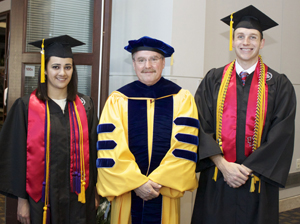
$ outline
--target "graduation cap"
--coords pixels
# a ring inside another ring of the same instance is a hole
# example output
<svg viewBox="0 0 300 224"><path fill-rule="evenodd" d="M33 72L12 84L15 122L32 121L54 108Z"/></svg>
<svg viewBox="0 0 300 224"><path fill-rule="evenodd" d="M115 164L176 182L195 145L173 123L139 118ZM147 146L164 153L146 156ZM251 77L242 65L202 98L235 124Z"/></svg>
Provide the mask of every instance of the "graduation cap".
<svg viewBox="0 0 300 224"><path fill-rule="evenodd" d="M165 57L170 57L174 52L174 48L167 44L159 40L146 36L143 37L137 40L132 40L128 41L128 45L123 48L132 54L138 51L145 50L149 51L153 51L161 54Z"/></svg>
<svg viewBox="0 0 300 224"><path fill-rule="evenodd" d="M241 28L254 29L258 30L261 34L263 36L262 32L270 28L277 26L278 24L269 17L259 10L252 5L250 5L220 20L222 21L228 25L230 25L230 50L232 50L232 29L233 27L235 31L237 28Z"/></svg>
<svg viewBox="0 0 300 224"><path fill-rule="evenodd" d="M42 49L41 54L41 83L45 83L45 77L44 73L45 69L45 56L48 58L52 56L63 58L72 58L73 60L73 54L71 48L74 47L83 45L86 44L82 42L71 37L67 35L63 35L61 36L55 37L36 41L34 42L29 43L29 44Z"/></svg>

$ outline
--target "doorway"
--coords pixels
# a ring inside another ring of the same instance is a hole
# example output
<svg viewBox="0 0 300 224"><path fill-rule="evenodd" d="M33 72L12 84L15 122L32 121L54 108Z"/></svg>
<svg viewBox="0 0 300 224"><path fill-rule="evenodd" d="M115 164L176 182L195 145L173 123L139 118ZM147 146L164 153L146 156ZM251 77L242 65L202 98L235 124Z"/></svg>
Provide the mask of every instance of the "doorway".
<svg viewBox="0 0 300 224"><path fill-rule="evenodd" d="M7 55L8 43L8 36L9 18L9 14L10 13L6 12L0 14L0 130L5 119L6 113L6 101L7 83L7 77L8 59Z"/></svg>

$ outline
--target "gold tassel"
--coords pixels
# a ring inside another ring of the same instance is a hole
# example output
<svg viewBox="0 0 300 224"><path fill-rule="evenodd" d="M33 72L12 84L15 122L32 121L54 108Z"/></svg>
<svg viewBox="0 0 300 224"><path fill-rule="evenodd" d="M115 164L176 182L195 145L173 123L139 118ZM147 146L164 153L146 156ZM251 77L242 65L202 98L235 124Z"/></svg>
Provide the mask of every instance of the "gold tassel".
<svg viewBox="0 0 300 224"><path fill-rule="evenodd" d="M42 41L41 49L42 47L41 56L41 83L45 83L45 58L44 43L44 38Z"/></svg>
<svg viewBox="0 0 300 224"><path fill-rule="evenodd" d="M86 185L85 181L81 181L81 192L82 193L78 194L78 201L82 203L86 203L85 196L85 183Z"/></svg>
<svg viewBox="0 0 300 224"><path fill-rule="evenodd" d="M259 188L258 193L260 193L261 183L261 182L260 178L259 178L253 174L251 176L251 184L250 191L252 194L255 190L255 186L256 182L259 182Z"/></svg>
<svg viewBox="0 0 300 224"><path fill-rule="evenodd" d="M230 37L229 50L232 51L232 47L233 37L233 22L234 24L233 19L233 12L230 17L231 21L230 19Z"/></svg>
<svg viewBox="0 0 300 224"><path fill-rule="evenodd" d="M217 179L218 169L216 165L215 167L215 170L213 178L213 179L216 183Z"/></svg>
<svg viewBox="0 0 300 224"><path fill-rule="evenodd" d="M172 54L170 64L172 67L174 62L174 58L173 55L175 54Z"/></svg>
<svg viewBox="0 0 300 224"><path fill-rule="evenodd" d="M44 210L43 215L43 224L46 224L47 218L47 206L44 206L43 209Z"/></svg>
<svg viewBox="0 0 300 224"><path fill-rule="evenodd" d="M251 178L251 183L250 192L254 192L255 190L255 183L254 176L252 173Z"/></svg>

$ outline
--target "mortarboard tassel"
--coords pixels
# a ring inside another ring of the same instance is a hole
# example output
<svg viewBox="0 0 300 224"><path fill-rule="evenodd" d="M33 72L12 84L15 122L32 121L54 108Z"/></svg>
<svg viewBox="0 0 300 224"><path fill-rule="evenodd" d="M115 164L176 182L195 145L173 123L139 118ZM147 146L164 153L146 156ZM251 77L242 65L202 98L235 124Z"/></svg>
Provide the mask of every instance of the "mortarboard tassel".
<svg viewBox="0 0 300 224"><path fill-rule="evenodd" d="M233 12L230 17L230 37L229 50L232 51L232 47L233 37L233 22L234 24L233 19Z"/></svg>
<svg viewBox="0 0 300 224"><path fill-rule="evenodd" d="M44 38L42 41L41 49L42 47L41 56L41 83L45 83L45 58L44 43Z"/></svg>
<svg viewBox="0 0 300 224"><path fill-rule="evenodd" d="M175 54L172 54L171 57L170 64L172 67L174 62L174 58L173 55Z"/></svg>

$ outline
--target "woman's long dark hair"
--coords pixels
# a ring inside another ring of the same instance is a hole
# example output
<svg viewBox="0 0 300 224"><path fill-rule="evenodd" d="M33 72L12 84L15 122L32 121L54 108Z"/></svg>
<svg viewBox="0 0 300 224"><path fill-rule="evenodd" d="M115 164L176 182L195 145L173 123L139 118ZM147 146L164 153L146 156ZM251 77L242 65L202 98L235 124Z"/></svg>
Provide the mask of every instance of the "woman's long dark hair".
<svg viewBox="0 0 300 224"><path fill-rule="evenodd" d="M74 101L76 97L77 93L78 81L78 76L76 68L74 62L73 58L72 60L73 68L73 73L70 81L67 87L67 100L70 101ZM41 71L41 67L39 70L38 85L36 92L36 95L38 99L45 101L51 99L48 97L47 90L47 75L45 75L45 83L42 83L40 82L41 78L41 74L40 76ZM45 68L47 68L48 63L50 59L50 57L49 57L45 59Z"/></svg>

